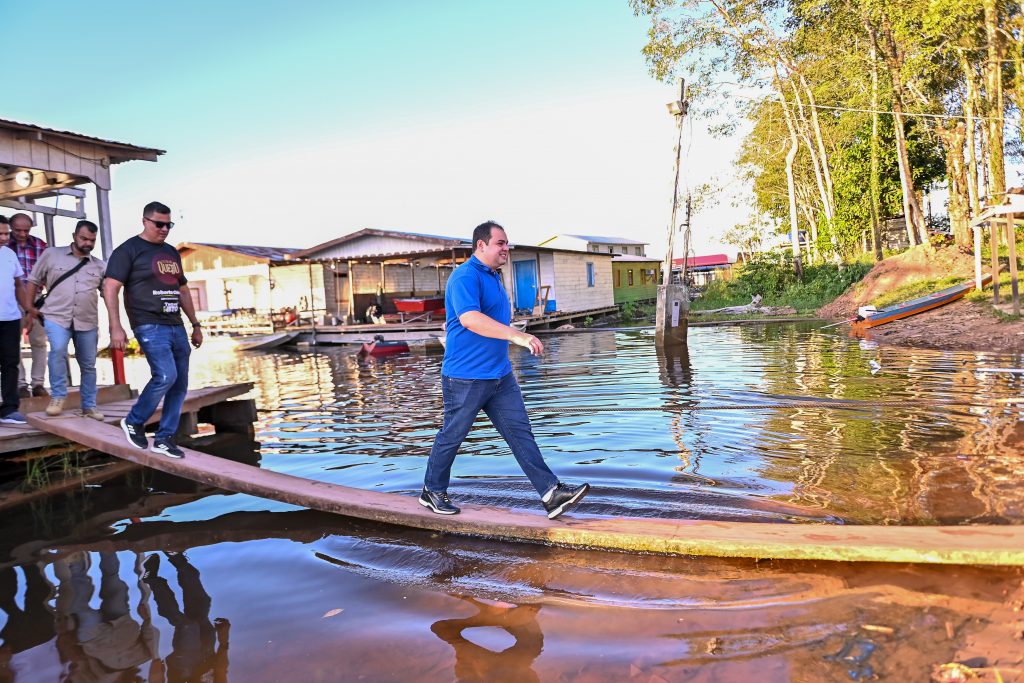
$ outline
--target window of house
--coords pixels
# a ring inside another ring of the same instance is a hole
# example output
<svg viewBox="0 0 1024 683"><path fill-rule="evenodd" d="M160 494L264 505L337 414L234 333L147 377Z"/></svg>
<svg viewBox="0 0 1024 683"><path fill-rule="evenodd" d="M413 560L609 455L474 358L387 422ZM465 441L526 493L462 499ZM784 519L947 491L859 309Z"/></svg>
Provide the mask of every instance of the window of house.
<svg viewBox="0 0 1024 683"><path fill-rule="evenodd" d="M596 283L596 276L594 264L593 262L586 262L587 276L587 283L588 287L595 287Z"/></svg>
<svg viewBox="0 0 1024 683"><path fill-rule="evenodd" d="M634 274L632 269L629 269L627 274L627 278L628 286L632 287L634 284Z"/></svg>
<svg viewBox="0 0 1024 683"><path fill-rule="evenodd" d="M638 246L636 247L635 248L635 254L639 256L643 256L643 251L642 247Z"/></svg>
<svg viewBox="0 0 1024 683"><path fill-rule="evenodd" d="M600 249L599 245L593 244L595 245L591 245L591 250L594 252L598 252L601 250Z"/></svg>

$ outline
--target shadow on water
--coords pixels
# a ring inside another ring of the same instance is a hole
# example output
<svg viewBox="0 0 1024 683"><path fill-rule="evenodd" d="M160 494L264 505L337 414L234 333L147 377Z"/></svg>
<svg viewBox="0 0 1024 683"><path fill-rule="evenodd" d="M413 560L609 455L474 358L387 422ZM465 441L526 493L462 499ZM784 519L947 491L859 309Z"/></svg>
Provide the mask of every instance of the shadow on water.
<svg viewBox="0 0 1024 683"><path fill-rule="evenodd" d="M966 653L1003 666L998 636L1009 639L1024 574L1018 569L762 561L648 556L503 543L369 524L226 492L139 469L119 478L6 511L0 546L0 681L148 680L457 681L772 681L927 680L930 668ZM865 348L804 326L694 330L688 352L655 355L644 332L605 332L547 339L548 358L514 357L541 446L565 479L590 479L596 490L582 514L620 514L800 522L929 524L980 521L1020 523L1020 416L992 401L1021 395L1020 380L977 371L1016 360L993 356ZM212 355L196 363L196 385L235 380L256 380L255 399L269 411L257 426L258 441L206 439L202 449L281 471L362 487L409 493L416 492L437 421L439 357L410 356L364 363L342 348L319 352ZM481 419L456 464L458 500L527 507L537 504L494 430ZM839 411L813 407L707 411L706 406L762 404L781 397L904 402L905 406ZM567 414L564 408L659 405L656 412ZM869 359L884 369L872 376Z"/></svg>

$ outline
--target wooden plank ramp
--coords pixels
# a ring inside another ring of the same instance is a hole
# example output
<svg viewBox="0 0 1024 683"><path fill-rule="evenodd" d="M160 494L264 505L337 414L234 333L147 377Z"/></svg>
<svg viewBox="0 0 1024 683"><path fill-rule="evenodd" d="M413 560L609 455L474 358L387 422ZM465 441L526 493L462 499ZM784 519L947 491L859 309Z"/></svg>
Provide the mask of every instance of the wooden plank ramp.
<svg viewBox="0 0 1024 683"><path fill-rule="evenodd" d="M377 492L306 479L238 463L188 449L183 459L173 459L128 445L119 427L100 424L83 417L49 418L40 412L27 415L29 422L37 428L139 464L213 486L327 512L392 525L512 541L543 543L569 547L683 555L811 560L1006 565L1024 565L1024 526L852 526L727 522L633 518L592 518L567 515L553 522L539 512L470 505L464 505L461 515L439 516L423 508L414 496ZM585 514L586 502L577 509Z"/></svg>
<svg viewBox="0 0 1024 683"><path fill-rule="evenodd" d="M69 441L50 430L43 430L36 427L30 422L26 425L0 424L0 454L16 452L61 444ZM184 413L196 412L200 409L249 392L254 386L249 382L189 390L182 411ZM100 411L104 414L106 422L115 424L128 414L135 400L128 385L101 387L98 395ZM27 415L44 409L49 400L46 396L41 398L23 400L21 408ZM76 400L66 403L64 414L53 419L70 419L77 407L77 392L68 395ZM162 414L159 406L149 423L156 423ZM45 416L41 411L34 414Z"/></svg>

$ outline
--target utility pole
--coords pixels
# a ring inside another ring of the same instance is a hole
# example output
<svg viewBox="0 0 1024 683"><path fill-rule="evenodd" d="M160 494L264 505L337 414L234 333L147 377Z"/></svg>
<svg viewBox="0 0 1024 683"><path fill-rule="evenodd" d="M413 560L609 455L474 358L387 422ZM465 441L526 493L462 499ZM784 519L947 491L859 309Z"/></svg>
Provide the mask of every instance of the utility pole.
<svg viewBox="0 0 1024 683"><path fill-rule="evenodd" d="M687 254L684 254L682 277L680 284L672 283L672 269L674 258L675 235L678 230L679 186L681 171L681 160L683 123L688 107L685 89L685 79L679 79L679 99L666 105L670 113L676 118L677 134L672 205L668 236L668 245L664 265L664 281L658 288L655 339L656 347L663 348L685 346L687 339L687 317L689 306L689 296L685 283L686 261ZM687 233L684 247L689 250L689 226L687 226Z"/></svg>

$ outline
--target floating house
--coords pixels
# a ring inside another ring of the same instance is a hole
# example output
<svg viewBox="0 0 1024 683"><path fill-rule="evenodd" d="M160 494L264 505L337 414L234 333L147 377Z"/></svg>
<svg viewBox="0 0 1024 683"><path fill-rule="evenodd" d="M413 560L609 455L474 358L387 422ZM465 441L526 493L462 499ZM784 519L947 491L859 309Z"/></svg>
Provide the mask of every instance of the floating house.
<svg viewBox="0 0 1024 683"><path fill-rule="evenodd" d="M612 260L614 303L619 305L631 302L643 302L655 300L661 275L661 260L642 256L617 255Z"/></svg>
<svg viewBox="0 0 1024 683"><path fill-rule="evenodd" d="M279 316L283 319L289 311L296 314L325 310L323 279L323 268L318 264L297 263L288 260L289 256L299 250L291 248L187 242L178 245L194 306L203 318L246 315L270 319Z"/></svg>
<svg viewBox="0 0 1024 683"><path fill-rule="evenodd" d="M540 246L578 251L585 251L593 253L602 253L626 255L645 257L647 243L627 238L604 236L592 236L572 234L559 234L540 242Z"/></svg>
<svg viewBox="0 0 1024 683"><path fill-rule="evenodd" d="M324 264L326 307L337 312L338 319L352 323L365 321L367 309L380 305L385 315L400 315L404 318L441 317L440 306L429 316L415 316L428 310L400 310L413 302L422 301L422 309L432 305L426 301L441 299L452 270L472 255L473 245L469 238L391 230L365 229L289 255L290 260L312 261ZM568 313L596 311L614 306L610 253L588 253L577 250L515 244L511 252L509 268L503 269L503 279L514 309L520 316L537 315L558 311Z"/></svg>

